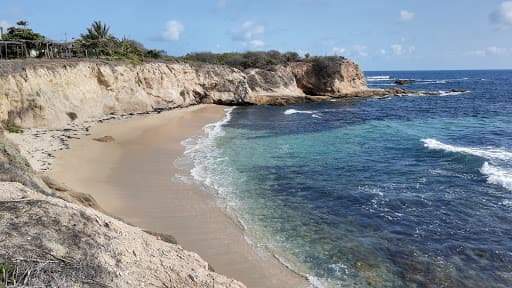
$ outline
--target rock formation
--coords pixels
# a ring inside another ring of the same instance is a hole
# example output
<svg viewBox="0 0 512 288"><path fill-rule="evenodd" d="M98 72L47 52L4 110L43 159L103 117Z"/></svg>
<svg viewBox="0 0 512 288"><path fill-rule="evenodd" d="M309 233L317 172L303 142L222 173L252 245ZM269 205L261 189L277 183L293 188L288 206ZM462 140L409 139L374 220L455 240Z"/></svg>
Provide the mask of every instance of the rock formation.
<svg viewBox="0 0 512 288"><path fill-rule="evenodd" d="M328 59L320 59L310 62L302 62L292 63L289 68L297 82L297 86L308 95L320 95L335 96L357 92L367 90L367 84L364 74L358 65L354 62L346 59L333 61Z"/></svg>
<svg viewBox="0 0 512 288"><path fill-rule="evenodd" d="M14 61L0 69L0 120L8 125L27 127L61 128L70 121L97 118L110 114L119 114L182 107L202 103L213 103L233 105L254 104L282 104L322 100L304 96L328 95L333 96L367 90L364 75L357 64L347 60L331 62L307 62L293 63L287 67L277 66L271 71L255 69L250 69L244 72L226 66L179 62L169 63L148 63L141 65L134 65L123 63L106 63L99 61Z"/></svg>

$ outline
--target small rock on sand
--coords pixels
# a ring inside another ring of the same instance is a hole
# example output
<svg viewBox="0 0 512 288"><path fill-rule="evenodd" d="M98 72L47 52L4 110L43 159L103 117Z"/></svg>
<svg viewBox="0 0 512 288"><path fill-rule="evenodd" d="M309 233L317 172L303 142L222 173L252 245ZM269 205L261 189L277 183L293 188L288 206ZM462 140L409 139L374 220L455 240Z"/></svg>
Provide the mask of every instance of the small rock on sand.
<svg viewBox="0 0 512 288"><path fill-rule="evenodd" d="M102 136L104 137L95 138L92 140L100 142L109 143L113 142L116 140L111 136Z"/></svg>

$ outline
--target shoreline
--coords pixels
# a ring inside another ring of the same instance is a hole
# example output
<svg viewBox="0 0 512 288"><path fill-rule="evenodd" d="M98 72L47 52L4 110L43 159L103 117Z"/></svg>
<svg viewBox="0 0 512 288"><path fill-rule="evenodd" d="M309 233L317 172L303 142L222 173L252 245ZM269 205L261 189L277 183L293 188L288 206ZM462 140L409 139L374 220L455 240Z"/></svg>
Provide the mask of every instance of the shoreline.
<svg viewBox="0 0 512 288"><path fill-rule="evenodd" d="M87 134L82 139L72 139L69 143L71 149L58 151L49 172L50 176L78 191L91 194L107 212L144 229L173 235L184 248L197 253L207 261L217 272L241 281L249 287L308 287L308 281L287 267L268 251L261 251L246 241L243 230L239 223L218 206L215 196L202 189L196 183L185 183L173 179L177 173L182 171L174 166L174 162L184 154L185 147L180 143L187 138L203 136L203 126L219 121L225 117L224 107L212 105L200 105L149 115L140 116L101 123L92 126ZM110 143L94 141L92 139L111 135L115 141Z"/></svg>

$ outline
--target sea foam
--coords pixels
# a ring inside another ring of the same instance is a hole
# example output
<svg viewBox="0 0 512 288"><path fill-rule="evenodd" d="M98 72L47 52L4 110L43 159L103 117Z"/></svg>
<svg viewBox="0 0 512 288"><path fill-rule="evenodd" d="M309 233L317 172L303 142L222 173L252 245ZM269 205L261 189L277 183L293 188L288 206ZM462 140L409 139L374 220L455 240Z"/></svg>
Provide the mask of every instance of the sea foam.
<svg viewBox="0 0 512 288"><path fill-rule="evenodd" d="M480 170L481 173L487 176L487 182L492 184L499 185L511 191L512 191L512 169L508 169L501 167L495 166L488 163L490 162L485 162Z"/></svg>
<svg viewBox="0 0 512 288"><path fill-rule="evenodd" d="M420 140L423 142L425 147L434 150L442 150L448 152L452 152L468 154L488 159L494 159L506 161L512 161L512 152L507 151L503 149L499 149L490 147L484 148L479 148L456 146L452 145L443 143L435 139L428 138Z"/></svg>
<svg viewBox="0 0 512 288"><path fill-rule="evenodd" d="M307 110L303 111L294 109L288 109L283 113L286 115L299 114L297 113L308 114L312 114L316 112L317 111L311 111Z"/></svg>
<svg viewBox="0 0 512 288"><path fill-rule="evenodd" d="M499 185L511 191L512 191L512 169L508 168L512 163L512 153L503 149L499 149L490 147L485 148L463 147L443 143L435 139L430 138L421 140L427 148L434 150L438 150L455 153L460 153L472 155L487 159L487 160L480 169L480 172L487 177L487 182L491 184Z"/></svg>
<svg viewBox="0 0 512 288"><path fill-rule="evenodd" d="M367 81L388 81L393 79L389 76L369 76L368 78L367 76Z"/></svg>

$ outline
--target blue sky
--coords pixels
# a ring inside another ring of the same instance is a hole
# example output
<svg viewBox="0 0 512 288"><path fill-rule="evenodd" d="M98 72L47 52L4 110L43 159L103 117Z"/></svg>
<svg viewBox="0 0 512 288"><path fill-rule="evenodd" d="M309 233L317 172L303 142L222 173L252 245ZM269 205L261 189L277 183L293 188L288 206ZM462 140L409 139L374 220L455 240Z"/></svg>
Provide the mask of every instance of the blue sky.
<svg viewBox="0 0 512 288"><path fill-rule="evenodd" d="M55 40L78 37L93 20L105 20L111 27L111 32L118 37L126 36L138 40L148 47L166 50L170 55L180 55L194 51L211 51L216 52L276 49L282 51L290 50L317 55L343 55L355 60L366 70L451 69L512 68L512 1L496 0L433 0L429 1L411 0L359 0L355 1L329 0L181 0L124 1L110 0L67 1L53 0L2 0L0 11L0 22L3 26L13 24L19 19L28 19L31 27Z"/></svg>

